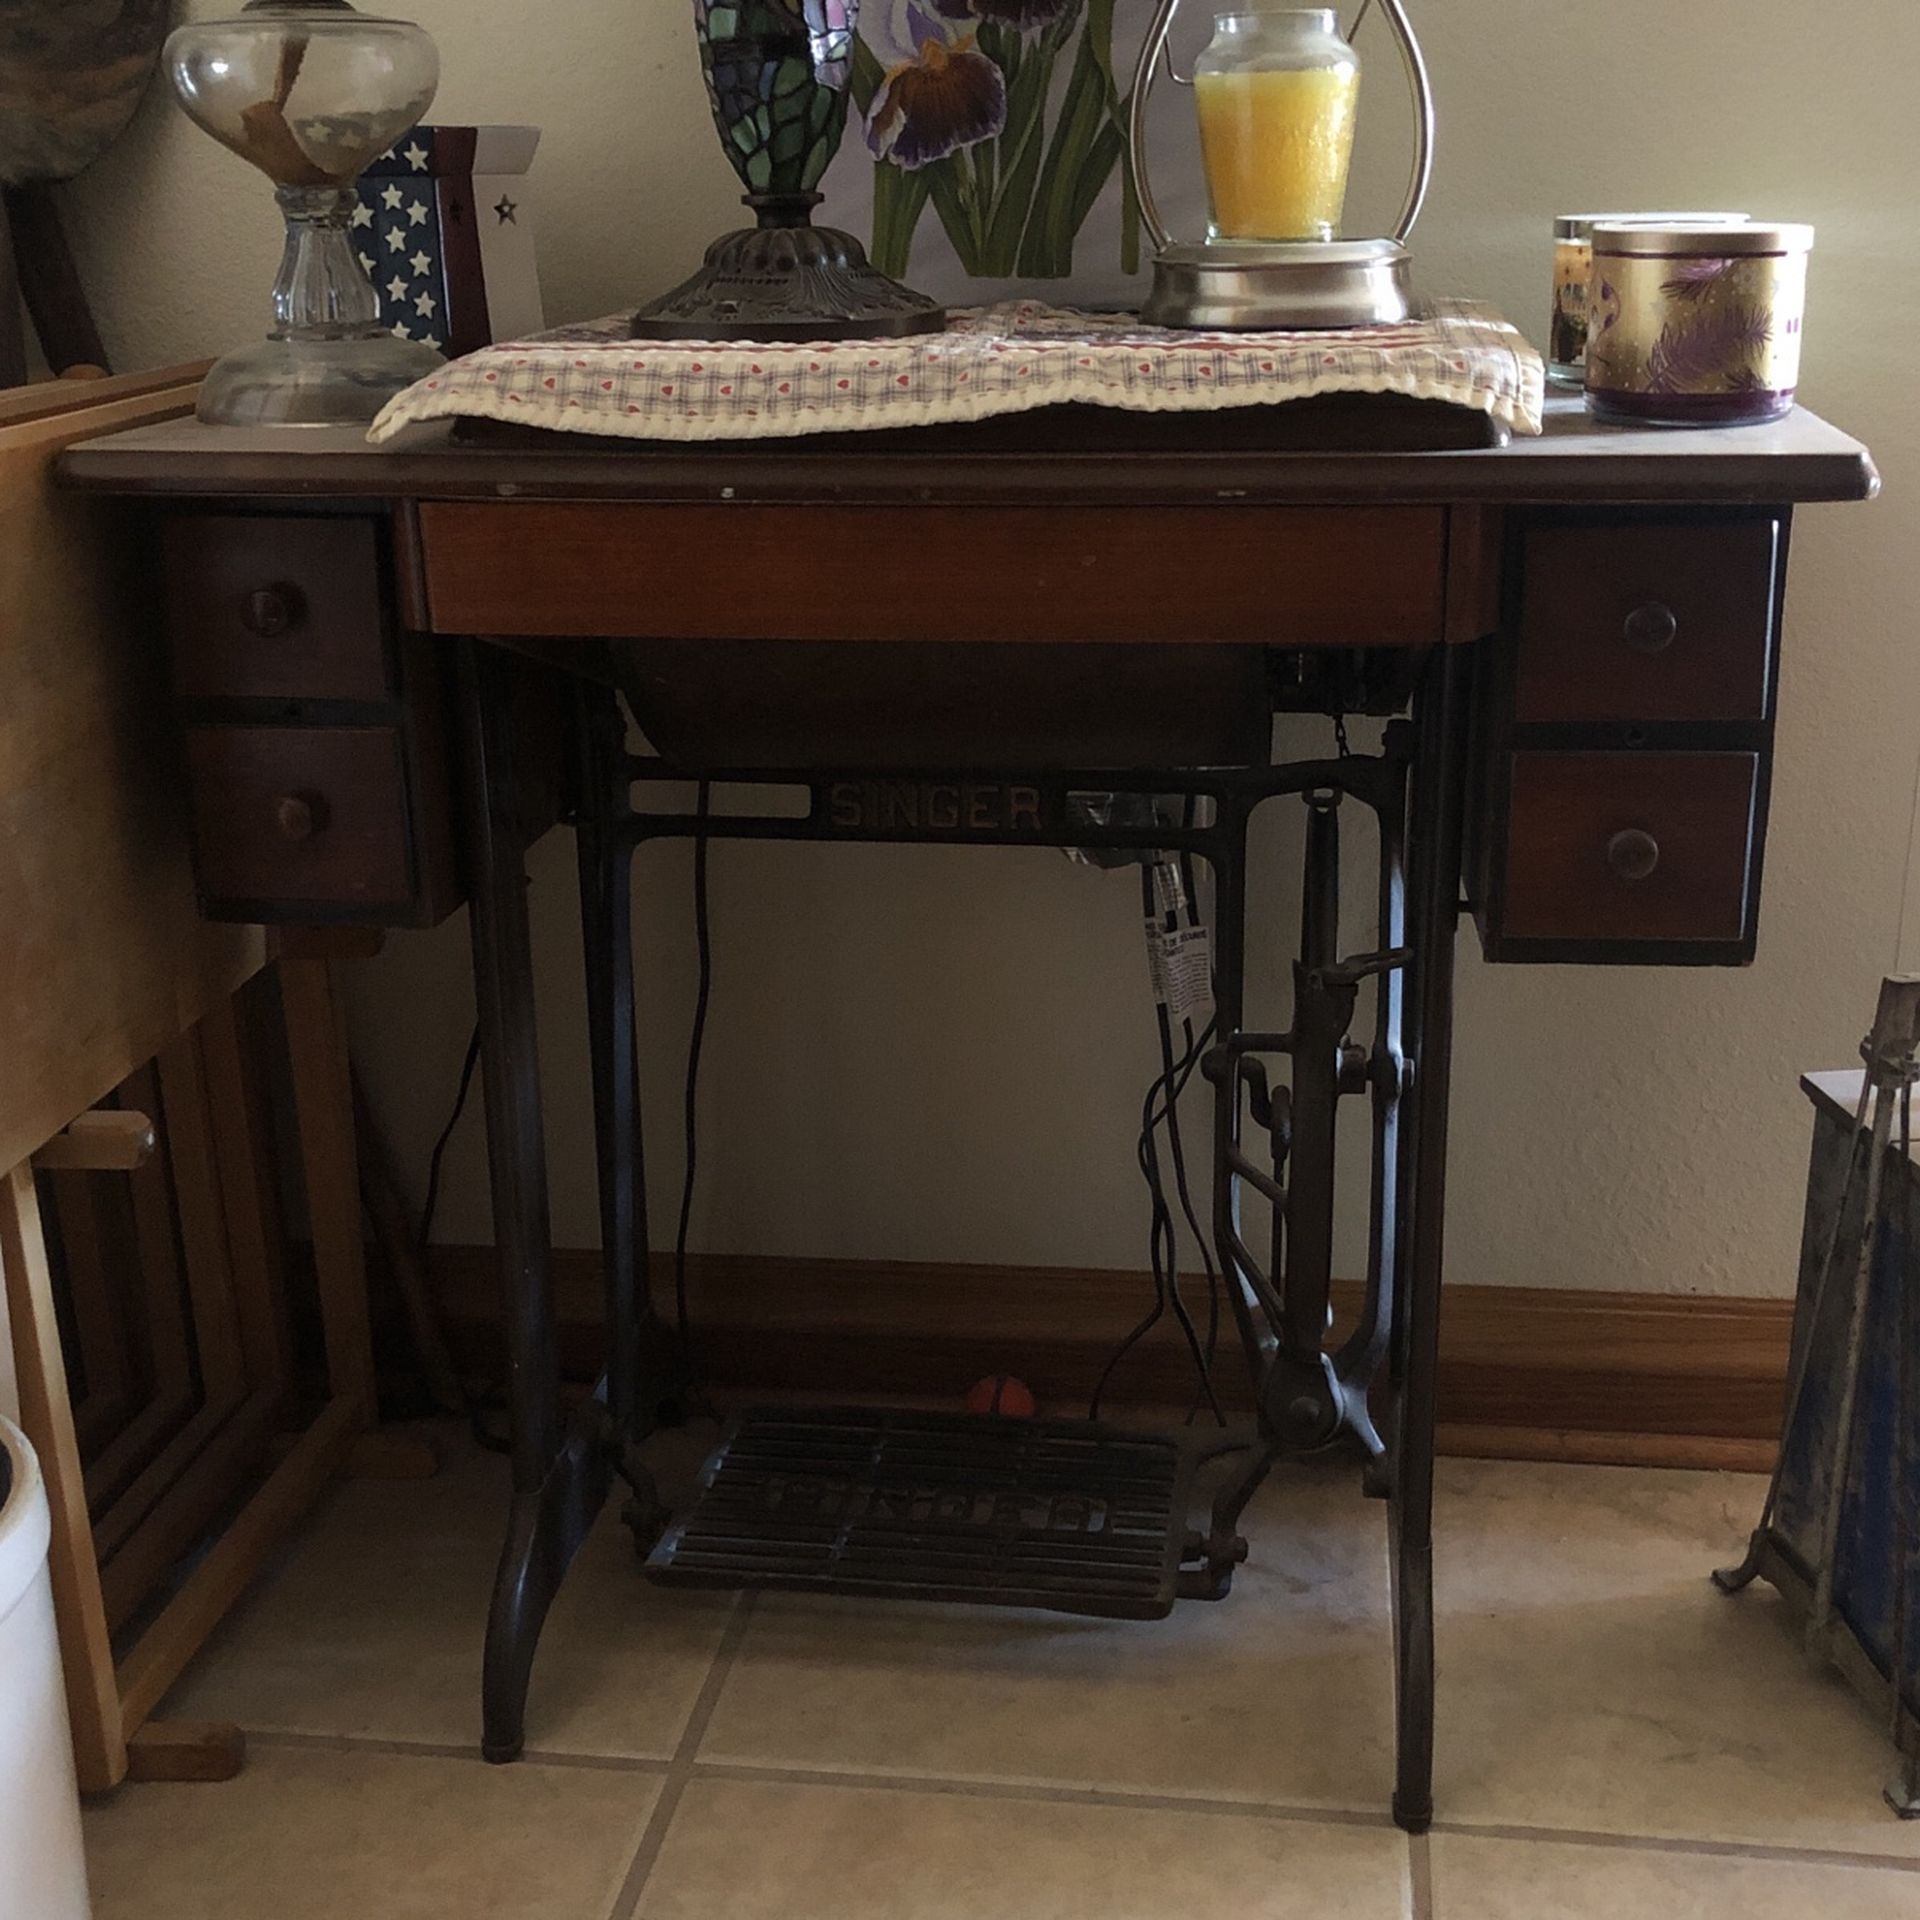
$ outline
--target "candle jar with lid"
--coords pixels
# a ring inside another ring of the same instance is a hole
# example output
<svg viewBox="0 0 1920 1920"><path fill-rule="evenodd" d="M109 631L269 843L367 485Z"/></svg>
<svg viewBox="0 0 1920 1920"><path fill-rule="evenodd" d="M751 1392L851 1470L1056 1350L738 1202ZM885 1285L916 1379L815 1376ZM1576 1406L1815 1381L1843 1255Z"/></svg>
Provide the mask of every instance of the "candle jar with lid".
<svg viewBox="0 0 1920 1920"><path fill-rule="evenodd" d="M1216 241L1330 241L1339 231L1346 194L1360 83L1359 58L1340 32L1333 9L1248 10L1216 14L1213 38L1194 66L1193 81L1211 215L1209 237Z"/></svg>
<svg viewBox="0 0 1920 1920"><path fill-rule="evenodd" d="M1588 286L1592 265L1592 233L1597 226L1626 224L1666 226L1744 222L1749 216L1743 213L1670 211L1559 215L1554 222L1555 245L1552 313L1546 376L1552 383L1577 389L1584 385Z"/></svg>
<svg viewBox="0 0 1920 1920"><path fill-rule="evenodd" d="M1719 426L1772 421L1792 410L1798 374L1812 228L1804 225L1699 223L1673 226L1603 225L1594 229L1586 368L1587 406L1596 417L1613 422Z"/></svg>

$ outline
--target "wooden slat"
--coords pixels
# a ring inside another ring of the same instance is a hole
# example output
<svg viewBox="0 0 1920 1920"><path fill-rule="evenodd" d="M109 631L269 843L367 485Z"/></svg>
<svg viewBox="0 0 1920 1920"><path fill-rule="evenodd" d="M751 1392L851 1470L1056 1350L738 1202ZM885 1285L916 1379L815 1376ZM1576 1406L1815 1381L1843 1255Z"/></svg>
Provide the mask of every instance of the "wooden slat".
<svg viewBox="0 0 1920 1920"><path fill-rule="evenodd" d="M76 1433L90 1472L98 1451L138 1412L142 1387L132 1343L115 1295L127 1276L114 1273L103 1243L99 1188L83 1174L44 1173L36 1155L34 1164L56 1300L64 1315L63 1339L71 1341L69 1382Z"/></svg>
<svg viewBox="0 0 1920 1920"><path fill-rule="evenodd" d="M259 1386L252 1375L238 1300L198 1029L183 1036L160 1056L156 1069L166 1121L166 1159L173 1181L200 1393L199 1409L144 1461L128 1485L95 1517L94 1538L109 1621L116 1628L132 1615L170 1562L190 1546L215 1513L231 1499L261 1456L281 1394L277 1382Z"/></svg>
<svg viewBox="0 0 1920 1920"><path fill-rule="evenodd" d="M321 1304L330 1387L335 1396L359 1407L363 1427L374 1419L374 1378L361 1206L344 1015L327 961L284 958L278 967L310 1225Z"/></svg>
<svg viewBox="0 0 1920 1920"><path fill-rule="evenodd" d="M72 1275L76 1311L97 1291L112 1312L119 1344L138 1361L144 1403L135 1415L96 1447L84 1446L89 1504L98 1526L103 1515L188 1423L199 1403L168 1166L163 1154L120 1177L55 1176L55 1184L86 1188L101 1237L99 1271ZM150 1067L143 1067L118 1088L116 1098L145 1114L161 1113L159 1082Z"/></svg>
<svg viewBox="0 0 1920 1920"><path fill-rule="evenodd" d="M236 1407L203 1409L177 1447L177 1456L156 1464L159 1491L142 1516L107 1552L96 1529L96 1548L100 1551L102 1595L110 1625L116 1632L141 1608L167 1573L220 1516L265 1461L281 1398L270 1384L255 1391Z"/></svg>
<svg viewBox="0 0 1920 1920"><path fill-rule="evenodd" d="M191 390L177 387L0 428L0 760L0 1039L0 1167L20 1163L260 965L264 951L258 930L206 925L198 916L187 850L185 803L155 617L148 547L134 514L56 487L53 459L72 440L176 413L191 404Z"/></svg>
<svg viewBox="0 0 1920 1920"><path fill-rule="evenodd" d="M195 1391L195 1370L188 1302L175 1209L171 1167L164 1155L126 1176L134 1240L127 1253L139 1279L127 1298L137 1302L152 1378L172 1388ZM140 1066L122 1085L122 1097L137 1103L143 1112L164 1113L158 1075L150 1063Z"/></svg>
<svg viewBox="0 0 1920 1920"><path fill-rule="evenodd" d="M232 1002L204 1018L197 1029L241 1340L249 1383L283 1396L291 1389L293 1364L278 1204L269 1158L270 1130L264 1089L244 1056L237 1003Z"/></svg>
<svg viewBox="0 0 1920 1920"><path fill-rule="evenodd" d="M116 1696L111 1645L86 1510L80 1458L69 1404L31 1167L21 1163L0 1178L0 1254L17 1374L23 1429L40 1457L52 1514L49 1566L55 1601L77 1773L83 1790L104 1790L124 1778L127 1762L121 1704Z"/></svg>
<svg viewBox="0 0 1920 1920"><path fill-rule="evenodd" d="M331 1399L229 1527L216 1540L177 1593L135 1643L118 1668L121 1724L128 1733L142 1724L268 1556L285 1537L343 1463L365 1423L365 1409L356 1399Z"/></svg>
<svg viewBox="0 0 1920 1920"><path fill-rule="evenodd" d="M131 1496L138 1506L141 1479L152 1474L163 1487L175 1446L183 1444L190 1450L195 1442L185 1437L196 1416L197 1400L190 1380L157 1382L146 1404L86 1460L85 1474L89 1508L95 1517L96 1546L103 1532L110 1541L132 1521L115 1522L114 1507Z"/></svg>
<svg viewBox="0 0 1920 1920"><path fill-rule="evenodd" d="M233 1723L165 1720L148 1720L132 1731L128 1739L129 1779L138 1782L219 1782L235 1778L244 1763L246 1743L243 1731Z"/></svg>
<svg viewBox="0 0 1920 1920"><path fill-rule="evenodd" d="M225 1203L214 1152L206 1082L197 1029L164 1050L156 1061L166 1113L167 1147L192 1311L193 1336L205 1398L211 1404L237 1404L247 1391L248 1375L226 1228Z"/></svg>
<svg viewBox="0 0 1920 1920"><path fill-rule="evenodd" d="M142 1113L122 1109L94 1109L79 1115L32 1156L36 1171L130 1172L145 1164L155 1146L154 1122Z"/></svg>
<svg viewBox="0 0 1920 1920"><path fill-rule="evenodd" d="M211 362L203 360L85 380L46 379L0 393L0 426L12 426L71 415L152 397L154 408L141 410L152 418L186 417L192 413L197 383Z"/></svg>
<svg viewBox="0 0 1920 1920"><path fill-rule="evenodd" d="M1054 508L1042 515L1015 508L967 507L941 517L936 531L917 507L657 506L625 502L468 504L426 501L418 512L435 631L686 639L941 641L1178 642L1308 647L1429 643L1444 637L1446 513L1436 507ZM746 593L742 581L778 579L777 594Z"/></svg>

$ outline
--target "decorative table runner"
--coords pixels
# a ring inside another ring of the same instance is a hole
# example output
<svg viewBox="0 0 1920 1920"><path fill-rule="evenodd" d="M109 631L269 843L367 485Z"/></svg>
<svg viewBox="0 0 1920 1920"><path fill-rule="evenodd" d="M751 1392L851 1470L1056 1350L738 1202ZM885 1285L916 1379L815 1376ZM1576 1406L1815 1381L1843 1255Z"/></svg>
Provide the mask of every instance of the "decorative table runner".
<svg viewBox="0 0 1920 1920"><path fill-rule="evenodd" d="M394 397L369 430L376 443L414 422L458 415L568 432L673 441L750 439L963 422L1069 402L1154 412L1201 412L1286 402L1325 394L1388 393L1467 407L1527 435L1540 433L1545 374L1539 353L1491 308L1465 301L1435 301L1422 316L1401 325L1330 332L1206 333L1149 328L1132 316L1096 314L1023 301L955 312L946 332L901 340L782 345L632 341L625 314L472 353Z"/></svg>

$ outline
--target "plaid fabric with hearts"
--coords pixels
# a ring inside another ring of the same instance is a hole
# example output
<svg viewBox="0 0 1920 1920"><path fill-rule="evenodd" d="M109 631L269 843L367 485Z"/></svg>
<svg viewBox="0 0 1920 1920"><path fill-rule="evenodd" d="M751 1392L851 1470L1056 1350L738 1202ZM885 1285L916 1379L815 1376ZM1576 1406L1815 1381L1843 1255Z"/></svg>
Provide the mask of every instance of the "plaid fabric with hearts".
<svg viewBox="0 0 1920 1920"><path fill-rule="evenodd" d="M1209 334L1145 327L1137 319L1017 302L955 312L945 332L909 339L791 346L641 342L623 338L626 315L479 350L398 394L373 424L368 438L381 442L414 422L472 416L567 432L667 441L736 440L961 422L1070 402L1144 411L1202 411L1270 404L1331 393L1393 393L1475 409L1524 434L1540 433L1545 380L1541 355L1489 307L1440 300L1405 325L1342 331Z"/></svg>

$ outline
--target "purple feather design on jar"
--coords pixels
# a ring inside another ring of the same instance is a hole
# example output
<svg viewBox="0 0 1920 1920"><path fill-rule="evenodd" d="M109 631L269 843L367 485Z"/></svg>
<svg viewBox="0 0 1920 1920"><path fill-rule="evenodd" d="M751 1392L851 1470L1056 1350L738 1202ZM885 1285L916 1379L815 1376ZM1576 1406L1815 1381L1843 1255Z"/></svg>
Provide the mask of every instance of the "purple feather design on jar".
<svg viewBox="0 0 1920 1920"><path fill-rule="evenodd" d="M1760 305L1730 305L1689 320L1676 316L1663 327L1648 357L1648 389L1656 393L1698 392L1720 386L1730 390L1744 390L1742 375L1755 375L1754 362L1773 337L1772 311Z"/></svg>
<svg viewBox="0 0 1920 1920"><path fill-rule="evenodd" d="M1687 303L1698 303L1717 285L1728 277L1742 263L1731 258L1702 258L1675 262L1672 276L1661 281L1661 291L1669 297Z"/></svg>

